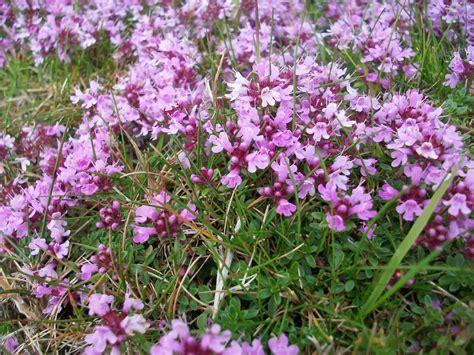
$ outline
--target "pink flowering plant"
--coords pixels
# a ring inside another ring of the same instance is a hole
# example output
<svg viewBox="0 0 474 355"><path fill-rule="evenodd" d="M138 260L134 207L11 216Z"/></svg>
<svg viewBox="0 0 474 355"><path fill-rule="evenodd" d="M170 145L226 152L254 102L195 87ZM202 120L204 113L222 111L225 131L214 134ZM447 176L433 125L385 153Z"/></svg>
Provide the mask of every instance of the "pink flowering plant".
<svg viewBox="0 0 474 355"><path fill-rule="evenodd" d="M469 1L286 1L24 0L0 2L0 347L2 353L152 354L275 355L363 352L473 353L474 168L472 131L474 55L474 5Z"/></svg>

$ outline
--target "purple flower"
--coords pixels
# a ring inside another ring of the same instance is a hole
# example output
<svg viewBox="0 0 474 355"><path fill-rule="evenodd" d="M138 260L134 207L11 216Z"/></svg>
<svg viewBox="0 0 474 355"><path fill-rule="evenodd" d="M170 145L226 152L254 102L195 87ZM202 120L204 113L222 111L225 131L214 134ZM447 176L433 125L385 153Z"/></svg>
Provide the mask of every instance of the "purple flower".
<svg viewBox="0 0 474 355"><path fill-rule="evenodd" d="M31 241L28 246L32 251L31 250L31 255L38 255L39 251L42 250L47 250L48 246L44 238L36 238Z"/></svg>
<svg viewBox="0 0 474 355"><path fill-rule="evenodd" d="M349 200L351 206L349 210L349 214L357 214L358 218L365 221L373 218L376 214L376 212L372 210L373 204L372 198L371 198L370 194L364 192L364 188L360 186L352 191L352 194Z"/></svg>
<svg viewBox="0 0 474 355"><path fill-rule="evenodd" d="M149 326L149 325L146 321L142 315L133 315L131 316L126 316L120 323L120 325L126 334L130 336L135 334L137 333L144 334Z"/></svg>
<svg viewBox="0 0 474 355"><path fill-rule="evenodd" d="M70 231L66 231L64 227L68 224L65 220L58 219L62 217L60 212L56 212L52 214L52 220L47 224L47 228L51 231L51 237L58 243L62 241L63 237L70 235Z"/></svg>
<svg viewBox="0 0 474 355"><path fill-rule="evenodd" d="M345 225L344 220L341 216L337 215L331 215L330 211L326 214L326 218L329 228L335 231L344 231L345 229Z"/></svg>
<svg viewBox="0 0 474 355"><path fill-rule="evenodd" d="M455 73L448 73L450 74L446 74L445 79L444 85L449 87L453 89L456 88L456 87L461 80L461 76L459 74Z"/></svg>
<svg viewBox="0 0 474 355"><path fill-rule="evenodd" d="M222 176L221 179L222 184L223 184L232 189L241 184L242 183L242 179L239 174L239 170L235 169L230 171L227 175Z"/></svg>
<svg viewBox="0 0 474 355"><path fill-rule="evenodd" d="M420 155L428 159L437 159L438 157L438 155L435 150L433 146L430 142L423 142L421 146L416 149L416 152Z"/></svg>
<svg viewBox="0 0 474 355"><path fill-rule="evenodd" d="M3 346L8 353L14 353L16 349L18 346L18 341L16 337L7 337L3 342Z"/></svg>
<svg viewBox="0 0 474 355"><path fill-rule="evenodd" d="M278 205L276 209L276 212L283 215L287 217L291 216L296 210L296 206L285 199L281 199L278 201Z"/></svg>
<svg viewBox="0 0 474 355"><path fill-rule="evenodd" d="M219 137L213 136L208 140L213 144L212 151L213 153L217 153L222 152L224 149L228 152L232 152L233 150L232 144L230 142L227 133L223 132L220 132Z"/></svg>
<svg viewBox="0 0 474 355"><path fill-rule="evenodd" d="M315 141L317 143L321 141L321 139L329 139L330 137L329 133L328 132L328 127L326 123L324 122L317 122L314 127L307 129L307 133L312 134Z"/></svg>
<svg viewBox="0 0 474 355"><path fill-rule="evenodd" d="M69 247L69 241L67 241L61 244L59 243L52 243L52 245L50 247L51 252L59 259L62 259L67 256Z"/></svg>
<svg viewBox="0 0 474 355"><path fill-rule="evenodd" d="M105 326L97 326L94 331L94 333L86 335L85 339L86 343L90 344L89 349L85 352L91 354L98 353L100 354L106 350L107 344L114 344L118 342L119 338L113 333L109 327Z"/></svg>
<svg viewBox="0 0 474 355"><path fill-rule="evenodd" d="M272 138L272 142L278 147L286 147L290 145L292 143L293 139L293 135L291 131L287 130L285 130L285 131L274 134Z"/></svg>
<svg viewBox="0 0 474 355"><path fill-rule="evenodd" d="M81 277L80 275L81 280L86 281L90 280L91 276L98 271L98 269L97 265L93 264L86 264L81 267Z"/></svg>
<svg viewBox="0 0 474 355"><path fill-rule="evenodd" d="M293 174L295 174L298 168L294 165L290 165L289 168L287 164L288 160L287 157L286 157L282 154L281 154L276 161L274 161L271 165L272 170L276 173L277 173L278 179L280 181L285 181L289 175L289 171Z"/></svg>
<svg viewBox="0 0 474 355"><path fill-rule="evenodd" d="M210 350L215 353L220 353L224 351L226 347L227 342L231 339L231 332L229 330L221 332L221 326L214 324L207 332L207 333L202 336L200 340L200 348L204 350Z"/></svg>
<svg viewBox="0 0 474 355"><path fill-rule="evenodd" d="M451 199L447 201L443 201L444 206L449 206L448 213L456 217L461 213L465 215L469 215L471 213L471 209L469 207L468 208L466 195L460 193L456 193Z"/></svg>
<svg viewBox="0 0 474 355"><path fill-rule="evenodd" d="M103 316L110 311L110 304L113 302L114 298L112 295L96 294L92 294L89 298L88 303L89 311L89 315L94 315Z"/></svg>
<svg viewBox="0 0 474 355"><path fill-rule="evenodd" d="M268 343L268 345L270 349L274 355L297 355L299 351L298 347L295 345L289 345L288 337L284 334L280 334L282 335L278 338L271 338Z"/></svg>
<svg viewBox="0 0 474 355"><path fill-rule="evenodd" d="M420 166L413 164L415 165L410 165L405 167L403 171L406 176L411 178L413 185L419 185L420 182L424 176L424 172L422 168Z"/></svg>
<svg viewBox="0 0 474 355"><path fill-rule="evenodd" d="M96 223L96 228L105 228L113 230L117 229L121 225L123 221L120 212L120 203L117 201L113 201L111 205L107 207L102 208L99 212L100 216L100 221Z"/></svg>
<svg viewBox="0 0 474 355"><path fill-rule="evenodd" d="M130 297L130 296L127 292L125 296L125 301L124 301L122 310L126 313L129 313L130 310L142 310L144 307L143 303L139 300Z"/></svg>
<svg viewBox="0 0 474 355"><path fill-rule="evenodd" d="M391 164L392 167L398 167L398 166L406 164L408 161L408 153L410 153L410 150L405 148L398 148L400 149L394 151L391 153L391 157L394 158L394 159Z"/></svg>
<svg viewBox="0 0 474 355"><path fill-rule="evenodd" d="M455 52L454 56L449 65L449 68L454 72L459 73L459 74L464 72L465 69L463 60L461 59L460 54L459 52Z"/></svg>
<svg viewBox="0 0 474 355"><path fill-rule="evenodd" d="M369 226L367 223L363 223L361 227L361 232L363 233L367 233L366 235L369 240L374 238L375 236L375 230L377 226L377 224L374 224L369 230Z"/></svg>
<svg viewBox="0 0 474 355"><path fill-rule="evenodd" d="M133 241L136 243L143 243L147 242L150 237L150 236L158 234L155 227L148 227L134 226L133 228L134 232L134 236Z"/></svg>
<svg viewBox="0 0 474 355"><path fill-rule="evenodd" d="M410 199L404 202L400 205L396 207L396 211L400 214L402 214L404 219L407 221L412 221L414 220L414 216L420 216L423 210L418 204L415 200Z"/></svg>
<svg viewBox="0 0 474 355"><path fill-rule="evenodd" d="M386 200L390 200L394 197L398 195L398 191L385 181L384 182L384 183L381 190L379 191L379 195L382 199Z"/></svg>
<svg viewBox="0 0 474 355"><path fill-rule="evenodd" d="M180 212L181 217L187 221L191 222L192 221L196 219L197 212L198 212L196 207L194 204L190 203L188 203L188 207L184 209Z"/></svg>
<svg viewBox="0 0 474 355"><path fill-rule="evenodd" d="M242 353L242 355L265 355L265 352L261 343L259 339L254 339L251 344L244 342L241 347Z"/></svg>
<svg viewBox="0 0 474 355"><path fill-rule="evenodd" d="M246 159L248 163L248 170L251 174L252 173L256 172L257 168L260 169L264 169L269 166L270 161L270 157L265 152L259 151L261 152L254 152L248 155L247 155Z"/></svg>
<svg viewBox="0 0 474 355"><path fill-rule="evenodd" d="M262 107L273 106L276 104L274 103L281 101L281 98L280 94L278 90L274 88L264 87L261 91L261 93Z"/></svg>

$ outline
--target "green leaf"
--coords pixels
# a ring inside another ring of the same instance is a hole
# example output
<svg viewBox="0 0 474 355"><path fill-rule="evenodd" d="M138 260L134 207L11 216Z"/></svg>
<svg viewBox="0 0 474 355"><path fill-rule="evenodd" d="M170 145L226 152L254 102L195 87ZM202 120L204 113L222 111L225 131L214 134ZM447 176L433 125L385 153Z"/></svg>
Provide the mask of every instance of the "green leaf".
<svg viewBox="0 0 474 355"><path fill-rule="evenodd" d="M307 263L310 267L315 268L316 266L316 264L315 259L313 255L305 255L305 259Z"/></svg>
<svg viewBox="0 0 474 355"><path fill-rule="evenodd" d="M344 286L345 291L348 292L352 291L355 286L355 282L352 280L350 280L346 282Z"/></svg>

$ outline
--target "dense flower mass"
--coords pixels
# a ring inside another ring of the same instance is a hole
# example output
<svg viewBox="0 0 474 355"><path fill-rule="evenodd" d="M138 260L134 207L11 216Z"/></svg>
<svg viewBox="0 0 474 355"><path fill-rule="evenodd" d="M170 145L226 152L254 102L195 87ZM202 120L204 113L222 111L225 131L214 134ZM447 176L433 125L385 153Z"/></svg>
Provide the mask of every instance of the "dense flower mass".
<svg viewBox="0 0 474 355"><path fill-rule="evenodd" d="M70 94L70 102L81 116L72 123L42 123L0 132L0 256L11 257L18 267L16 279L30 291L43 316L53 320L77 316L86 326L82 350L85 354L120 353L132 345L133 339L147 339L149 354L298 354L297 338L274 330L270 338L268 327L263 338L223 330L209 315L207 331L199 333L190 331L183 309L177 306L179 295L190 292L183 284L199 260L205 270L213 259L218 266L195 280L227 278L227 271L238 275L242 270L227 266L231 253L219 254L237 238L229 230L231 203L236 200L242 216L256 206L263 217L295 221L315 211L321 215L317 227L337 240L369 238L376 239L387 230L379 220L387 214L399 232L406 231L422 213L444 181L452 181L412 246L441 252L456 242L466 259L474 259L474 165L457 125L423 89L413 89L411 83L422 80L423 59L418 56L413 34L419 14L414 12L418 1L328 1L321 9L327 16L315 20L306 11L304 1L210 1L100 0L27 0L0 3L0 67L9 67L16 59L31 57L38 68L54 58L75 65L75 58L108 48L119 70L110 78L84 78ZM453 1L429 1L421 15L432 23L430 35L447 38L460 49L452 54L442 90L452 90L462 85L474 92L473 2ZM23 352L16 337L8 337L2 345L7 352ZM194 317L199 306L208 313L204 287L188 317ZM290 288L271 296L276 300L300 301ZM202 261L201 248L221 241L229 234L229 238ZM160 263L178 271L163 273L149 265L159 255ZM158 294L155 282L167 283L179 278L177 290L162 288ZM385 288L391 288L404 274L397 270ZM248 250L248 240L241 239L236 254ZM180 258L168 258L168 248L182 251ZM172 323L154 318L159 308ZM256 241L259 227L245 225ZM237 291L246 293L247 273ZM183 265L187 255L193 260L189 269ZM209 197L211 192L223 198L217 203ZM151 274L154 280L141 281L142 274ZM394 86L400 80L410 85ZM170 172L178 170L179 181ZM318 322L312 312L309 321ZM21 257L12 257L20 249Z"/></svg>
<svg viewBox="0 0 474 355"><path fill-rule="evenodd" d="M264 354L264 348L261 343L257 338L250 344L246 342L240 344L234 341L230 342L231 336L231 331L221 331L220 325L212 325L205 334L198 339L192 336L186 323L180 320L173 320L170 331L161 338L157 344L153 345L150 351L150 355L175 354L234 354L241 355ZM268 342L268 346L271 354L278 355L294 355L298 354L298 350L297 346L289 344L288 339L284 333L279 337L273 337Z"/></svg>

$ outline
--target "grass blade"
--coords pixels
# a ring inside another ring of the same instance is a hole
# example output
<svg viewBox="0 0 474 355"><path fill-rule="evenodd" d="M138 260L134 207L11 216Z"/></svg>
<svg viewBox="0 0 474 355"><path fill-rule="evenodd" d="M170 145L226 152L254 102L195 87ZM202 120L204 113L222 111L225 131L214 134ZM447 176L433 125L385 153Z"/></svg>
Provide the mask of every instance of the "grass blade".
<svg viewBox="0 0 474 355"><path fill-rule="evenodd" d="M438 188L421 214L415 222L405 238L401 243L388 263L387 268L383 271L375 284L371 293L363 307L360 313L363 319L376 308L380 304L377 301L383 292L390 280L394 272L398 267L403 259L410 249L428 222L433 212L450 185L463 160L463 158L454 169L449 177L444 179L443 183Z"/></svg>

